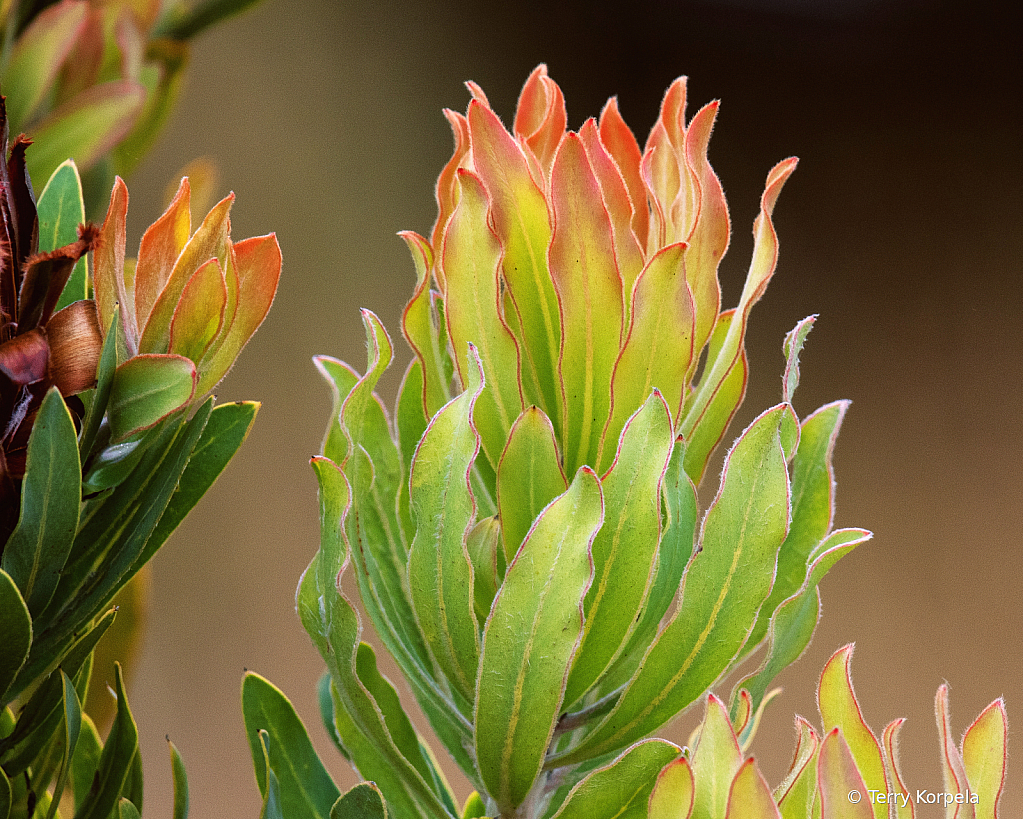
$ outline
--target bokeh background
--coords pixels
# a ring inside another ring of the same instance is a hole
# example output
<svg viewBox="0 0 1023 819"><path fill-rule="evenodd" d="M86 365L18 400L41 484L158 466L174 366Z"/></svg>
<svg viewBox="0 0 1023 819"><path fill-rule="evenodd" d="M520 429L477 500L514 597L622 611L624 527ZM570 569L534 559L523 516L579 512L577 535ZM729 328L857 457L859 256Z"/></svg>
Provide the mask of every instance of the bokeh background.
<svg viewBox="0 0 1023 819"><path fill-rule="evenodd" d="M744 409L732 432L779 398L782 336L804 315L821 314L804 353L797 409L802 415L835 398L853 399L837 451L838 525L869 527L876 538L840 563L823 583L824 617L807 656L780 677L786 693L769 708L754 750L773 785L788 767L796 711L818 722L813 691L822 665L836 648L855 640L854 674L861 705L875 730L903 715L902 766L912 789L942 790L932 698L939 683L948 680L957 734L992 698L1005 695L1011 720L1023 713L1023 606L1021 423L1023 140L1018 32L993 4L846 0L735 0L614 3L271 0L198 41L184 98L163 141L130 181L133 237L160 213L165 188L189 159L209 155L236 196L234 237L277 231L286 262L274 310L219 391L220 399L257 398L264 403L251 437L231 467L156 559L150 627L131 693L145 761L147 814L169 813L171 786L164 735L172 737L189 766L193 817L255 817L260 802L240 716L239 689L244 667L268 676L292 698L334 776L346 786L356 781L320 728L313 692L323 666L294 614L294 587L317 546L316 487L306 459L317 451L330 401L309 360L324 352L366 367L359 307L373 308L393 333L401 356L381 387L390 402L408 354L400 342L399 316L415 277L398 229L429 231L434 218L433 181L452 149L441 108L465 109L464 80L477 80L507 123L528 71L542 61L565 90L573 129L614 95L642 141L656 116L662 92L678 74L690 75L690 111L715 97L724 100L709 155L729 197L734 235L721 272L726 306L736 303L751 250L750 230L768 168L789 154L802 158L774 213L782 247L778 274L753 315L748 341L753 375ZM1023 772L1012 764L1002 815L1023 814ZM675 731L683 739L694 721L691 715Z"/></svg>

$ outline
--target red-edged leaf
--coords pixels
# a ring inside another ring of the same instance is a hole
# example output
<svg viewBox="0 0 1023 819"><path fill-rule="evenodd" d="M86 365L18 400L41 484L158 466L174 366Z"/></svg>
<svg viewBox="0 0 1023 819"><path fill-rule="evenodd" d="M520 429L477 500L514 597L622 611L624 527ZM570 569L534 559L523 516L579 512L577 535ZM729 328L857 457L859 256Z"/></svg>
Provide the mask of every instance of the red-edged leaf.
<svg viewBox="0 0 1023 819"><path fill-rule="evenodd" d="M954 795L964 795L964 799L968 799L966 795L970 788L961 752L956 746L951 732L947 684L942 684L937 691L935 703L936 719L942 747L942 770L945 792ZM946 804L946 819L975 819L976 813L973 805L966 801L960 804Z"/></svg>
<svg viewBox="0 0 1023 819"><path fill-rule="evenodd" d="M94 254L94 293L102 329L106 333L111 331L110 323L116 306L120 304L120 314L130 352L134 353L137 349L138 339L134 319L134 308L124 284L125 245L126 241L126 215L128 204L128 192L122 178L116 177L107 213L100 232L99 243Z"/></svg>
<svg viewBox="0 0 1023 819"><path fill-rule="evenodd" d="M978 717L968 729L962 740L962 757L971 792L977 795L976 819L998 819L998 804L1004 788L1007 760L1007 721L1004 702L999 698L990 704Z"/></svg>
<svg viewBox="0 0 1023 819"><path fill-rule="evenodd" d="M608 100L600 115L599 130L601 141L618 166L628 190L633 210L632 223L633 231L641 248L646 248L649 225L649 209L647 203L647 193L640 170L642 155L636 138L624 121L619 111L616 97Z"/></svg>
<svg viewBox="0 0 1023 819"><path fill-rule="evenodd" d="M900 718L890 723L885 729L882 736L882 746L884 754L884 760L890 783L895 794L895 800L892 804L891 819L914 819L915 813L914 803L909 792L904 783L899 768L898 741L898 731L906 719Z"/></svg>
<svg viewBox="0 0 1023 819"><path fill-rule="evenodd" d="M175 262L172 271L155 303L142 331L139 347L140 352L160 354L168 350L170 339L170 324L182 292L196 270L212 258L217 259L223 269L227 263L230 222L229 213L235 197L233 193L227 196L210 211L199 228L187 243Z"/></svg>
<svg viewBox="0 0 1023 819"><path fill-rule="evenodd" d="M752 757L743 764L732 783L728 799L728 807L725 815L726 819L781 819L781 815L766 782L756 766Z"/></svg>
<svg viewBox="0 0 1023 819"><path fill-rule="evenodd" d="M672 241L685 241L686 235L672 235L671 210L683 182L684 162L681 152L684 135L684 114L686 102L686 78L682 77L675 80L665 93L659 117L648 138L643 154L640 167L645 185L650 196L654 220L649 232L646 250L649 256Z"/></svg>
<svg viewBox="0 0 1023 819"><path fill-rule="evenodd" d="M621 347L623 314L622 282L615 261L610 220L580 138L570 133L562 142L551 173L551 194L555 224L549 256L551 274L558 295L563 333L558 367L564 404L563 416L565 469L570 475L582 464L598 466L601 434L610 410L612 371Z"/></svg>
<svg viewBox="0 0 1023 819"><path fill-rule="evenodd" d="M561 425L562 399L556 383L557 359L561 341L561 327L556 293L548 271L547 252L551 237L551 228L546 199L534 180L524 153L493 112L475 99L467 109L474 170L483 182L491 201L492 224L505 253L502 267L508 295L514 306L515 317L505 316L519 338L522 360L524 400L544 410L557 426Z"/></svg>
<svg viewBox="0 0 1023 819"><path fill-rule="evenodd" d="M567 115L564 96L560 88L547 74L547 66L541 63L531 74L524 86L518 102L514 123L514 133L523 139L540 162L546 178L554 161L554 157L567 126Z"/></svg>
<svg viewBox="0 0 1023 819"><path fill-rule="evenodd" d="M441 266L448 289L445 305L447 327L461 384L469 384L463 354L469 343L475 345L484 370L487 387L477 401L474 418L487 458L496 467L513 422L521 412L523 404L520 390L518 345L501 314L499 303L500 294L499 271L502 253L499 242L487 224L488 201L480 179L468 171L460 170L458 174L461 194L445 234Z"/></svg>
<svg viewBox="0 0 1023 819"><path fill-rule="evenodd" d="M457 189L456 172L463 162L470 147L468 123L462 114L446 109L444 113L452 129L455 140L454 153L439 175L436 187L436 196L438 204L438 217L431 233L431 243L433 247L439 247L449 219L457 203ZM442 292L447 292L442 272L437 270L437 284Z"/></svg>
<svg viewBox="0 0 1023 819"><path fill-rule="evenodd" d="M144 327L159 296L171 275L174 265L189 239L191 227L190 214L190 180L186 177L181 180L179 188L168 208L145 232L141 241L135 275L135 309L139 326Z"/></svg>
<svg viewBox="0 0 1023 819"><path fill-rule="evenodd" d="M866 784L858 769L857 764L840 728L836 727L827 734L820 747L817 768L817 779L823 819L871 819L876 815L887 816L886 806L876 802L873 807L880 812L874 813Z"/></svg>
<svg viewBox="0 0 1023 819"><path fill-rule="evenodd" d="M186 285L176 308L171 325L169 352L199 362L221 329L227 298L227 288L223 273L217 260L211 258L195 272Z"/></svg>
<svg viewBox="0 0 1023 819"><path fill-rule="evenodd" d="M692 812L695 786L692 769L686 756L680 756L678 759L668 764L659 773L648 803L648 819L689 819Z"/></svg>

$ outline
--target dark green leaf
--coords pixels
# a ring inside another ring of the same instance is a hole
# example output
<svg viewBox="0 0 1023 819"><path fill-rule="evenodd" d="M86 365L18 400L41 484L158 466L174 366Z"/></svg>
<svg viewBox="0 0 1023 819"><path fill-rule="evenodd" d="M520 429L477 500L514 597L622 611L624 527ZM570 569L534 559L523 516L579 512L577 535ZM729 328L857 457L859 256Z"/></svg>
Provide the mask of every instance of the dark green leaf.
<svg viewBox="0 0 1023 819"><path fill-rule="evenodd" d="M33 615L38 615L46 606L52 597L69 554L78 525L81 496L81 473L74 422L56 387L48 391L39 409L29 440L25 478L22 484L20 519L3 552L2 566L17 583Z"/></svg>
<svg viewBox="0 0 1023 819"><path fill-rule="evenodd" d="M60 772L53 790L53 795L60 795L64 793L71 771L71 764L79 738L82 722L82 712L79 697L71 680L62 670L61 675L63 691L63 719L61 728L63 751ZM53 819L59 804L59 798L55 798L52 803L46 819ZM49 783L40 783L43 788Z"/></svg>
<svg viewBox="0 0 1023 819"><path fill-rule="evenodd" d="M261 730L258 735L262 756L262 769L264 774L262 781L266 784L261 788L264 798L263 804L259 819L285 819L285 814L282 808L280 785L276 774L270 765L269 752L270 741L267 731ZM256 762L257 775L260 770L260 763Z"/></svg>
<svg viewBox="0 0 1023 819"><path fill-rule="evenodd" d="M120 798L118 805L118 819L142 819L138 809L133 802L126 798Z"/></svg>
<svg viewBox="0 0 1023 819"><path fill-rule="evenodd" d="M214 407L175 490L147 544L146 552L141 559L143 564L167 539L213 484L246 439L251 429L260 406L258 402L247 402L225 404Z"/></svg>
<svg viewBox="0 0 1023 819"><path fill-rule="evenodd" d="M77 227L86 221L81 182L74 161L69 159L62 163L53 173L39 197L37 204L39 223L39 252L48 252L77 241ZM55 312L71 303L88 297L88 256L83 256L76 264L56 306Z"/></svg>
<svg viewBox="0 0 1023 819"><path fill-rule="evenodd" d="M132 770L138 751L138 736L137 727L129 708L124 687L123 676L119 665L115 663L115 684L117 700L117 713L101 755L94 784L81 806L76 808L75 819L105 819L114 811L126 789L131 786Z"/></svg>
<svg viewBox="0 0 1023 819"><path fill-rule="evenodd" d="M304 726L287 697L278 689L259 675L250 672L245 675L242 688L242 705L244 720L261 792L266 793L267 789L265 773L260 777L260 734L265 731L269 738L267 751L270 769L276 773L280 789L280 801L283 812L291 819L302 817L328 819L331 807L341 794L317 756Z"/></svg>
<svg viewBox="0 0 1023 819"><path fill-rule="evenodd" d="M5 696L28 657L32 641L32 621L27 607L15 582L6 572L0 569L0 634L4 634L4 646L0 654L0 709L9 701Z"/></svg>
<svg viewBox="0 0 1023 819"><path fill-rule="evenodd" d="M78 743L72 758L71 769L71 782L75 803L78 807L83 804L95 778L97 772L102 751L102 744L97 729L88 714L83 714L81 730Z"/></svg>
<svg viewBox="0 0 1023 819"><path fill-rule="evenodd" d="M7 776L0 767L0 819L8 819L12 806L13 798L11 784Z"/></svg>
<svg viewBox="0 0 1023 819"><path fill-rule="evenodd" d="M110 326L104 329L106 333L97 370L97 385L93 391L83 423L79 444L79 451L83 462L87 463L108 406L111 389L117 364L116 328L121 327L120 308L118 304L114 309Z"/></svg>

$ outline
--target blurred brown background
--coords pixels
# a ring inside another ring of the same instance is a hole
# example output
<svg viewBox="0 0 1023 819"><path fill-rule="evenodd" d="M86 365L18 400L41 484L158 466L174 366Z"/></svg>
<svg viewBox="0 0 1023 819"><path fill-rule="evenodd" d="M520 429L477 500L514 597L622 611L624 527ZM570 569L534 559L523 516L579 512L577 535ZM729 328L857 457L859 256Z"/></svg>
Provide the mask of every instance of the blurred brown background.
<svg viewBox="0 0 1023 819"><path fill-rule="evenodd" d="M957 734L992 698L1006 696L1011 721L1023 713L1021 534L1021 300L1023 187L1021 77L1016 34L994 6L857 0L741 0L619 3L616 7L530 2L385 3L273 0L199 41L185 98L160 146L133 178L129 229L136 235L160 213L162 192L181 166L198 155L212 155L236 195L234 237L277 231L286 263L274 310L218 393L222 399L258 398L264 403L255 430L228 472L156 560L152 619L131 700L141 728L148 810L169 813L170 777L164 734L176 742L189 768L193 817L255 817L259 800L240 716L239 689L243 667L262 672L291 696L331 771L346 787L355 779L323 735L313 698L322 666L294 613L294 589L317 544L315 484L306 460L317 450L330 401L309 360L322 351L366 367L359 307L376 310L399 343L399 314L415 277L398 229L429 231L434 217L432 182L451 152L441 108L465 109L464 79L479 81L507 123L528 71L543 60L566 93L573 128L614 95L642 141L654 119L662 92L677 74L690 75L690 112L713 98L724 99L710 155L730 200L734 240L721 272L726 305L736 303L751 250L750 228L767 170L789 154L802 159L774 214L782 245L778 274L753 316L749 340L753 377L739 426L778 398L782 336L800 317L821 314L805 351L797 408L801 415L836 397L854 400L837 450L838 525L869 527L876 538L837 566L823 584L824 617L809 653L780 679L786 694L771 706L754 749L773 785L791 757L793 711L819 722L813 696L821 666L837 647L856 640L854 674L864 711L875 730L904 715L902 763L911 788L942 789L932 696L947 679ZM1003 801L1003 816L1023 812L1023 772L1015 765ZM383 389L393 396L401 367L395 366Z"/></svg>

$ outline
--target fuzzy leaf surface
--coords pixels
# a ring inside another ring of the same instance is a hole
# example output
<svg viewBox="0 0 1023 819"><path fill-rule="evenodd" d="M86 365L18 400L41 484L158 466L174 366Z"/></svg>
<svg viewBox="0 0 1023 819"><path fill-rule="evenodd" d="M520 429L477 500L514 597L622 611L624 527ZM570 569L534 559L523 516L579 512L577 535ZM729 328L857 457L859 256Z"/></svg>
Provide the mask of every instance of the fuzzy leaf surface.
<svg viewBox="0 0 1023 819"><path fill-rule="evenodd" d="M508 569L485 628L476 692L475 743L481 777L502 811L511 812L524 800L540 771L561 708L567 676L583 627L582 600L592 579L591 543L603 521L603 506L599 481L592 469L581 468L567 491L545 508Z"/></svg>

